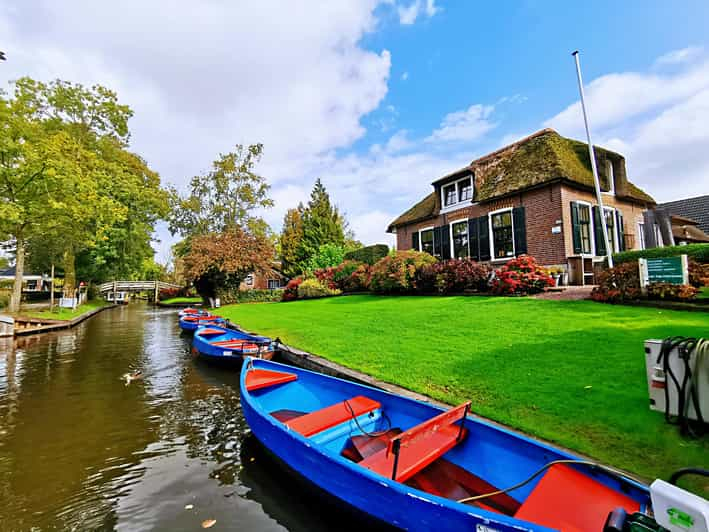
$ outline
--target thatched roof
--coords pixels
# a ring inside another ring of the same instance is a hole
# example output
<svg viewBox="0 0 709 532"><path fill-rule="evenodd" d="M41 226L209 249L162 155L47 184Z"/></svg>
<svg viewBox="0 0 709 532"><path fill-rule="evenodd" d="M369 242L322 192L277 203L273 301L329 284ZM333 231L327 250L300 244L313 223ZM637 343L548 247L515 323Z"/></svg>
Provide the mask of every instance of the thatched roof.
<svg viewBox="0 0 709 532"><path fill-rule="evenodd" d="M389 229L433 217L438 214L437 193L443 183L472 171L475 181L473 202L485 202L554 182L565 182L572 186L593 190L594 184L587 144L563 137L553 130L545 129L473 161L470 165L432 182L435 191L390 223ZM608 188L609 172L607 162L611 161L616 177L616 197L643 204L655 204L653 198L626 180L624 159L620 154L595 146L599 178L603 187Z"/></svg>

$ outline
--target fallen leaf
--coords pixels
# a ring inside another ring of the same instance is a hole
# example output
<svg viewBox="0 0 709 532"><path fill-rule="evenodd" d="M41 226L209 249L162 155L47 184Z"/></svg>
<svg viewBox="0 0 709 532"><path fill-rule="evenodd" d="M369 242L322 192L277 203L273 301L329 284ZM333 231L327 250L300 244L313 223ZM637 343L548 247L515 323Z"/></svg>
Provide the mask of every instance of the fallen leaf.
<svg viewBox="0 0 709 532"><path fill-rule="evenodd" d="M202 526L203 529L210 528L215 525L217 521L214 519L209 519L204 521L203 521L201 526Z"/></svg>
<svg viewBox="0 0 709 532"><path fill-rule="evenodd" d="M194 505L190 504L186 504L188 505L185 505L185 509L188 510L190 510L194 508Z"/></svg>
<svg viewBox="0 0 709 532"><path fill-rule="evenodd" d="M593 387L590 385L588 385L583 388L585 389L590 389Z"/></svg>

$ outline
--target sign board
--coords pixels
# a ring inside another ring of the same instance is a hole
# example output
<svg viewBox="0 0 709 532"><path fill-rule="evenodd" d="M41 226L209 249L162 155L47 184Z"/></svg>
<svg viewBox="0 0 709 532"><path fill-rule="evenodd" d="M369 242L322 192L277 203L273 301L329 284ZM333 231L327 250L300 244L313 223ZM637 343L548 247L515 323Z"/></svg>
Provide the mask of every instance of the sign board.
<svg viewBox="0 0 709 532"><path fill-rule="evenodd" d="M645 287L651 283L665 283L681 285L688 284L688 265L687 254L679 256L660 258L639 259L640 274L641 280L641 287Z"/></svg>

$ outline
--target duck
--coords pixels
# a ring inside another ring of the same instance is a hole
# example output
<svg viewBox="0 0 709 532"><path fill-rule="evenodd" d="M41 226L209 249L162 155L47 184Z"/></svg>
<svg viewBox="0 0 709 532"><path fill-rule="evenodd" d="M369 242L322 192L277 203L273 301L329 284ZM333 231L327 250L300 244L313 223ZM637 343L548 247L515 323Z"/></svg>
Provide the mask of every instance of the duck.
<svg viewBox="0 0 709 532"><path fill-rule="evenodd" d="M144 373L140 370L136 370L129 373L125 373L122 377L125 381L125 385L128 386L132 381L142 379Z"/></svg>

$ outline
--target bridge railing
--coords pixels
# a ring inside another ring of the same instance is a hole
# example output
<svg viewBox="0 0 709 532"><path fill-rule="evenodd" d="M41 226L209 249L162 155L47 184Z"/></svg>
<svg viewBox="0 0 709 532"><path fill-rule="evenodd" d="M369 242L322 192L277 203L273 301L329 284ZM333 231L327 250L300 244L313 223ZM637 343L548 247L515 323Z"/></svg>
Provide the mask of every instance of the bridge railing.
<svg viewBox="0 0 709 532"><path fill-rule="evenodd" d="M165 289L178 289L183 288L178 285L161 281L110 281L98 285L99 292L104 293L114 291L134 292L141 291L152 291L156 290L156 284L158 290Z"/></svg>

